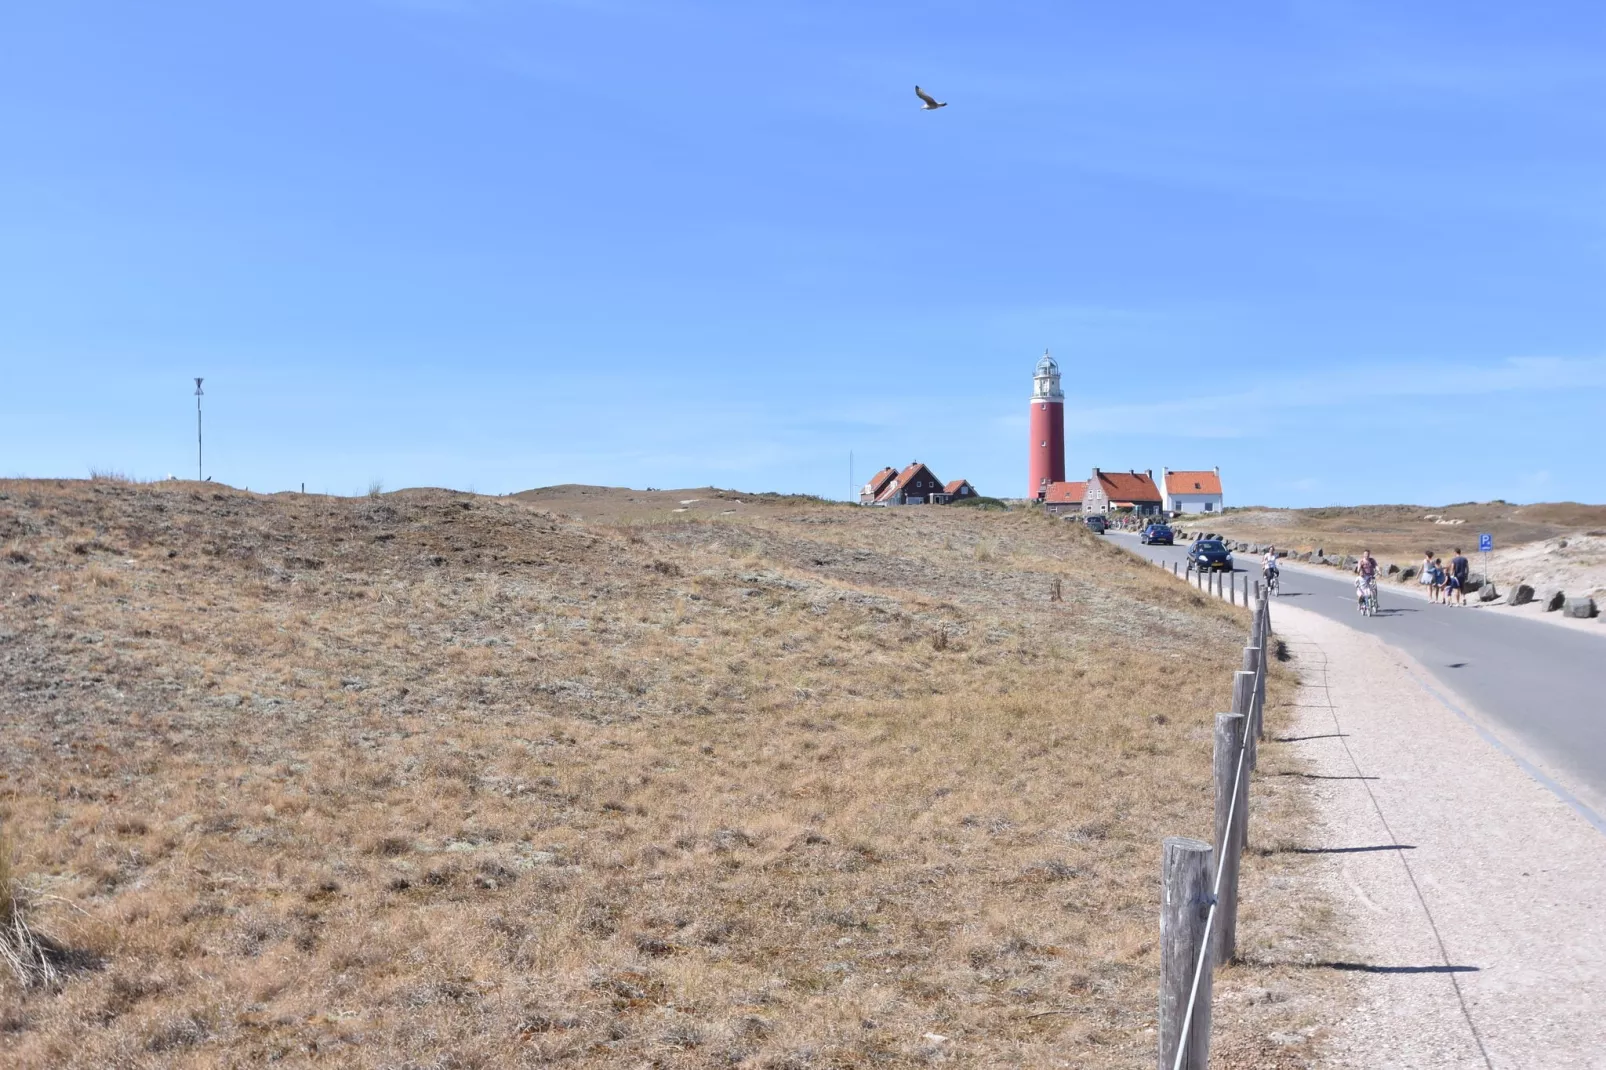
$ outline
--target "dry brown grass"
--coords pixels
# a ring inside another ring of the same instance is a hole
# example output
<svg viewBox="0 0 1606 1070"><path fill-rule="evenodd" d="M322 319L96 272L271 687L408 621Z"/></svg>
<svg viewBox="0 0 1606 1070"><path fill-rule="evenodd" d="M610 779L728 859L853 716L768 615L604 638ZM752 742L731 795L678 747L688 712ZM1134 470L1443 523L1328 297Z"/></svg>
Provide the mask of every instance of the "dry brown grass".
<svg viewBox="0 0 1606 1070"><path fill-rule="evenodd" d="M188 485L0 481L0 682L7 705L0 794L29 884L61 898L43 916L84 968L53 990L0 989L0 1061L19 1066L201 1066L320 1061L346 1066L676 1066L1149 1066L1153 1057L1159 840L1168 833L1208 834L1210 718L1225 702L1248 620L1085 532L1037 515L947 509L871 510L777 499L685 512L602 494L590 515L560 515L529 502L425 490L351 499L259 495ZM1269 1065L1241 1015L1220 1031L1254 1065Z"/></svg>

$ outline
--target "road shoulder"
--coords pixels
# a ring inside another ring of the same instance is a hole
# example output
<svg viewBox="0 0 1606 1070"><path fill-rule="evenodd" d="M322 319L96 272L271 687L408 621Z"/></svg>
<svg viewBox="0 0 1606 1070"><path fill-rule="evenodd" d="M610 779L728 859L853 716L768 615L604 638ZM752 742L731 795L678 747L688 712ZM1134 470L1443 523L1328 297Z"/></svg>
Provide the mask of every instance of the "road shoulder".
<svg viewBox="0 0 1606 1070"><path fill-rule="evenodd" d="M1597 1009L1606 1005L1606 913L1594 890L1606 885L1606 837L1444 704L1441 687L1407 656L1374 637L1308 611L1276 604L1273 623L1302 677L1288 736L1266 750L1261 777L1290 777L1306 786L1314 816L1313 842L1284 848L1317 860L1303 875L1337 911L1331 947L1309 951L1308 967L1329 972L1353 1008L1321 1035L1328 1065L1346 1067L1485 1066L1606 1067L1606 1026Z"/></svg>

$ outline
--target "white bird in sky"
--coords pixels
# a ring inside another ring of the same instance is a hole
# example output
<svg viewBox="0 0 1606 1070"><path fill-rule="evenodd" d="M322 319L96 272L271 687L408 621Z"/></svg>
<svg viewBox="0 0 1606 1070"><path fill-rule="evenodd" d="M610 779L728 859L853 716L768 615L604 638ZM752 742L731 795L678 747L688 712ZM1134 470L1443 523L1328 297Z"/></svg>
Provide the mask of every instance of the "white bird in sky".
<svg viewBox="0 0 1606 1070"><path fill-rule="evenodd" d="M946 102L939 102L917 85L915 88L915 92L922 102L922 110L935 110L947 106Z"/></svg>

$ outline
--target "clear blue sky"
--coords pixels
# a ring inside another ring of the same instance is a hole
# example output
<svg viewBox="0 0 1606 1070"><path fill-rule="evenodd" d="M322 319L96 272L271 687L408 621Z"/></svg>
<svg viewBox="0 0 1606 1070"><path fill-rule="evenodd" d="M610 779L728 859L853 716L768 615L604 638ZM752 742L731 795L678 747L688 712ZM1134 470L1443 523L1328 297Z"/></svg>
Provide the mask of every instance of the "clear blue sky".
<svg viewBox="0 0 1606 1070"><path fill-rule="evenodd" d="M358 492L372 480L503 492L562 481L846 493L849 450L861 479L876 466L918 458L991 494L1023 493L1030 369L1046 345L1066 368L1069 469L1222 466L1230 503L1606 499L1606 5L1321 0L1217 4L355 0L125 3L12 4L0 64L0 475L84 475L94 465L145 477L194 473L193 375L206 376L208 474L238 486ZM952 106L920 113L916 81Z"/></svg>

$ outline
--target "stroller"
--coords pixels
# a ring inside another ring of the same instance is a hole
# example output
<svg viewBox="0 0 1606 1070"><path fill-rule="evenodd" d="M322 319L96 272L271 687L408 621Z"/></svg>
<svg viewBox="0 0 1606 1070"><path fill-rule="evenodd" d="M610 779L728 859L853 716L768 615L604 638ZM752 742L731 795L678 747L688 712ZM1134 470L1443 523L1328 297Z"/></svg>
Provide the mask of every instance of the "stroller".
<svg viewBox="0 0 1606 1070"><path fill-rule="evenodd" d="M1364 577L1357 577L1356 583L1357 607L1360 613L1365 616L1375 616L1378 608L1377 589L1375 578L1369 581Z"/></svg>

